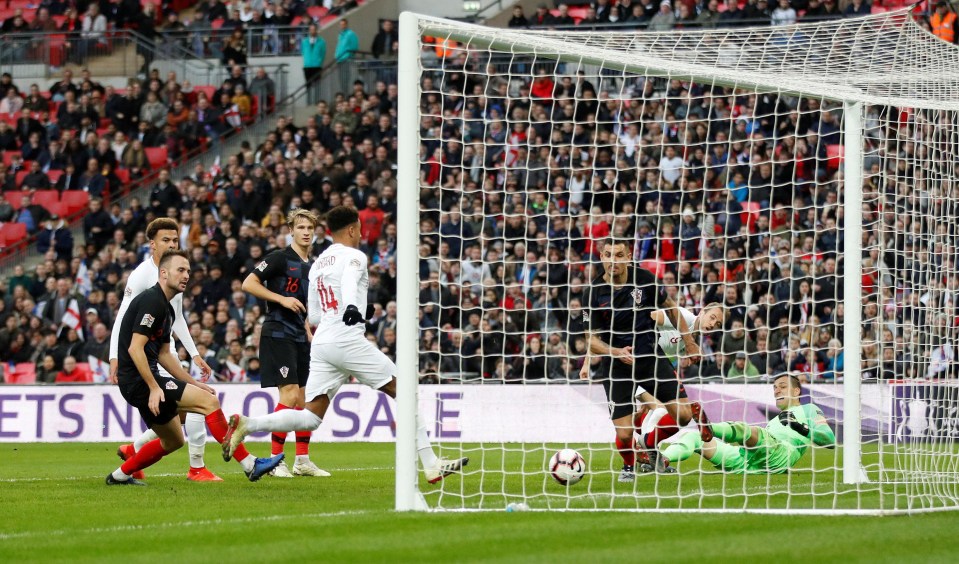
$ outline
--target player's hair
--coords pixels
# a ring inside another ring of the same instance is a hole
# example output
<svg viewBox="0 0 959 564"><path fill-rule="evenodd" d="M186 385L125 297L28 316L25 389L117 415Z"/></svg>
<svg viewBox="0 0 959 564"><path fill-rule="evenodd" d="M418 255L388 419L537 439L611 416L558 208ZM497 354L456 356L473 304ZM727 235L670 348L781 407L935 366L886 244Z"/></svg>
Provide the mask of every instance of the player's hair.
<svg viewBox="0 0 959 564"><path fill-rule="evenodd" d="M172 230L179 233L179 226L176 220L166 217L163 217L152 220L147 227L146 233L147 239L152 241L159 231L164 230Z"/></svg>
<svg viewBox="0 0 959 564"><path fill-rule="evenodd" d="M335 233L349 226L354 224L359 220L359 216L357 210L349 206L341 205L330 210L325 217L328 227L331 233Z"/></svg>
<svg viewBox="0 0 959 564"><path fill-rule="evenodd" d="M626 250L631 253L633 248L633 241L628 239L623 238L611 237L607 237L604 243L604 253L606 246L612 245L614 246L621 245L625 246Z"/></svg>
<svg viewBox="0 0 959 564"><path fill-rule="evenodd" d="M791 388L799 389L800 393L802 392L802 385L798 377L794 375L786 373L784 373L774 378L773 383L777 381L782 378L789 378Z"/></svg>
<svg viewBox="0 0 959 564"><path fill-rule="evenodd" d="M171 249L163 253L160 260L159 264L159 268L165 268L171 262L173 258L177 256L181 257L185 259L189 262L189 256L187 251L178 249Z"/></svg>
<svg viewBox="0 0 959 564"><path fill-rule="evenodd" d="M295 226L296 222L300 219L304 219L310 222L314 228L317 226L319 221L317 215L312 211L302 208L295 208L287 215L287 224L292 230Z"/></svg>
<svg viewBox="0 0 959 564"><path fill-rule="evenodd" d="M719 309L722 321L725 321L726 316L727 312L725 306L720 302L711 302L703 307L701 311L705 312L712 309Z"/></svg>

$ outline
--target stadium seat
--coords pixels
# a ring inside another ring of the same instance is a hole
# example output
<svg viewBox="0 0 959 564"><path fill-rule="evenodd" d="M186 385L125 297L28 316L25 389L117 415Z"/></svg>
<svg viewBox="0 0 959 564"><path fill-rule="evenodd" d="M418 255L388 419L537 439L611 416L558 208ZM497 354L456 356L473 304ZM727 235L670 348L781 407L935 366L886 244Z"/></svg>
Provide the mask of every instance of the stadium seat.
<svg viewBox="0 0 959 564"><path fill-rule="evenodd" d="M89 363L85 363L77 362L77 370L80 371L83 376L79 381L84 382L93 382L93 375Z"/></svg>
<svg viewBox="0 0 959 564"><path fill-rule="evenodd" d="M318 21L322 19L328 12L327 8L320 6L314 6L307 9L307 13L313 20Z"/></svg>
<svg viewBox="0 0 959 564"><path fill-rule="evenodd" d="M837 170L840 166L843 160L844 154L844 146L837 144L827 146L827 167L833 170Z"/></svg>
<svg viewBox="0 0 959 564"><path fill-rule="evenodd" d="M22 196L27 194L27 192L16 190L12 191L8 191L4 192L4 195L7 200L15 210L19 210L21 207L21 202Z"/></svg>
<svg viewBox="0 0 959 564"><path fill-rule="evenodd" d="M15 156L18 157L21 155L21 151L3 151L3 163L6 167L10 167Z"/></svg>
<svg viewBox="0 0 959 564"><path fill-rule="evenodd" d="M194 86L194 92L198 94L202 92L206 97L212 103L214 94L217 88L214 86L206 85L208 86Z"/></svg>
<svg viewBox="0 0 959 564"><path fill-rule="evenodd" d="M641 261L641 267L646 270L655 274L657 278L662 278L666 271L667 266L665 262L658 259L649 259L647 260Z"/></svg>
<svg viewBox="0 0 959 564"><path fill-rule="evenodd" d="M744 202L742 206L744 210L741 214L741 221L752 231L753 227L760 216L760 203L756 202Z"/></svg>
<svg viewBox="0 0 959 564"><path fill-rule="evenodd" d="M15 366L14 372L5 374L5 384L19 384L23 385L28 384L34 384L36 381L36 373L34 363L27 362L23 363L17 363Z"/></svg>
<svg viewBox="0 0 959 564"><path fill-rule="evenodd" d="M127 187L130 183L130 170L123 168L119 168L114 171L114 173L121 182L121 187Z"/></svg>
<svg viewBox="0 0 959 564"><path fill-rule="evenodd" d="M47 175L51 182L54 186L63 174L63 170L47 170Z"/></svg>
<svg viewBox="0 0 959 564"><path fill-rule="evenodd" d="M34 204L39 205L45 208L49 211L52 210L51 206L59 206L60 202L60 193L56 190L38 190L33 194L33 198L32 200Z"/></svg>
<svg viewBox="0 0 959 564"><path fill-rule="evenodd" d="M27 237L27 230L25 224L12 222L7 222L0 226L0 241L5 242L5 246L8 246L12 243L17 242Z"/></svg>
<svg viewBox="0 0 959 564"><path fill-rule="evenodd" d="M66 209L68 215L87 208L89 201L89 195L87 192L79 190L67 190L62 193L61 203Z"/></svg>
<svg viewBox="0 0 959 564"><path fill-rule="evenodd" d="M66 218L70 213L68 208L61 201L56 201L44 206L51 215L56 215L62 218Z"/></svg>
<svg viewBox="0 0 959 564"><path fill-rule="evenodd" d="M151 167L155 170L166 167L168 156L167 148L165 147L146 148L144 150Z"/></svg>
<svg viewBox="0 0 959 564"><path fill-rule="evenodd" d="M22 188L24 179L29 172L29 170L19 170L15 176L15 186L18 188Z"/></svg>

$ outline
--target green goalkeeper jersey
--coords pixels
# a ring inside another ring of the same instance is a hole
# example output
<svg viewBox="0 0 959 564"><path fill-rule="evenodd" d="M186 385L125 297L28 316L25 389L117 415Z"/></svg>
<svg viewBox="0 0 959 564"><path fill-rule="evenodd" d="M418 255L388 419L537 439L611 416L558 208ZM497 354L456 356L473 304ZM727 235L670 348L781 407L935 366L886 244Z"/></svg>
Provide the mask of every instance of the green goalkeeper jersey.
<svg viewBox="0 0 959 564"><path fill-rule="evenodd" d="M796 421L807 424L810 430L808 438L794 430L779 417L774 418L767 422L766 431L774 441L762 445L747 454L750 470L757 470L762 467L771 472L781 472L793 466L802 456L812 443L825 447L832 446L835 440L834 434L827 423L817 421L826 419L822 411L816 404L805 404L789 408Z"/></svg>

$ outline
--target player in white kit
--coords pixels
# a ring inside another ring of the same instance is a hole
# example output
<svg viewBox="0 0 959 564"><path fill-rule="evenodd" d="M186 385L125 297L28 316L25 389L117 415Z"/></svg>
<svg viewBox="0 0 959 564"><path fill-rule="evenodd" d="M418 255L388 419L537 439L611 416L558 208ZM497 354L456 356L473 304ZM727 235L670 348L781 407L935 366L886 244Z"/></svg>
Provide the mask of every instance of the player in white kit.
<svg viewBox="0 0 959 564"><path fill-rule="evenodd" d="M113 326L109 354L111 382L116 383L118 363L119 328L124 315L136 296L157 284L159 273L158 262L165 251L178 249L179 226L175 220L167 218L157 218L148 225L146 233L151 246L152 256L143 261L128 277L123 297ZM207 434L205 417L198 413L187 413L184 422L189 449L190 467L187 477L193 481L223 481L205 467L204 456ZM200 382L205 382L211 374L211 369L198 352L183 314L182 294L178 294L170 301L176 316L173 325L173 332L183 345L201 371ZM153 431L148 429L134 443L121 446L118 450L118 455L125 460L129 458L144 445L158 437ZM170 377L169 373L162 366L158 369L163 377ZM171 337L170 349L176 355L175 344ZM134 477L142 479L142 474Z"/></svg>
<svg viewBox="0 0 959 564"><path fill-rule="evenodd" d="M284 432L318 429L333 398L341 386L353 376L360 382L396 399L396 365L364 336L365 330L363 311L367 310L367 292L369 285L367 256L358 249L361 239L361 224L356 210L346 206L338 206L327 213L327 223L334 243L316 259L310 270L308 301L308 318L311 325L316 325L311 345L310 371L305 391L306 409L301 411L285 410L254 418L237 415L230 416L228 432L223 444L224 459L228 460L236 447L248 434L261 431ZM417 450L428 481L434 483L459 470L468 463L468 458L449 460L438 458L433 451L425 426L417 426Z"/></svg>

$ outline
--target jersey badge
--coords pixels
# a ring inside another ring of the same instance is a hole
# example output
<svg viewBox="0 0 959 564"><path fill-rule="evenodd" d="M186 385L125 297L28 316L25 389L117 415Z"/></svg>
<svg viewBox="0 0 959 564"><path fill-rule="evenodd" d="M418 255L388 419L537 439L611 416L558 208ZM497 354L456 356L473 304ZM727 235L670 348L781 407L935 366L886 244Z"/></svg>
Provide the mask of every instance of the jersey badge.
<svg viewBox="0 0 959 564"><path fill-rule="evenodd" d="M643 300L643 289L636 288L630 293L637 305L641 305Z"/></svg>
<svg viewBox="0 0 959 564"><path fill-rule="evenodd" d="M145 326L151 328L155 320L154 316L149 314L145 314L141 320L140 325Z"/></svg>
<svg viewBox="0 0 959 564"><path fill-rule="evenodd" d="M267 267L267 265L266 261L262 261L256 265L255 269L261 272L265 271Z"/></svg>
<svg viewBox="0 0 959 564"><path fill-rule="evenodd" d="M287 366L282 366L280 369L280 373L282 377L282 378L286 379L288 377L289 369Z"/></svg>
<svg viewBox="0 0 959 564"><path fill-rule="evenodd" d="M165 389L168 390L175 390L177 389L177 385L176 383L172 381L168 381L165 385Z"/></svg>
<svg viewBox="0 0 959 564"><path fill-rule="evenodd" d="M356 268L360 268L361 264L359 260L357 259L353 259L350 261L350 265Z"/></svg>

